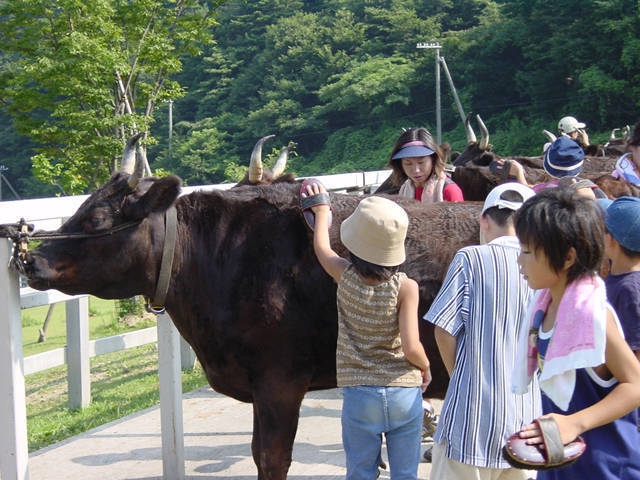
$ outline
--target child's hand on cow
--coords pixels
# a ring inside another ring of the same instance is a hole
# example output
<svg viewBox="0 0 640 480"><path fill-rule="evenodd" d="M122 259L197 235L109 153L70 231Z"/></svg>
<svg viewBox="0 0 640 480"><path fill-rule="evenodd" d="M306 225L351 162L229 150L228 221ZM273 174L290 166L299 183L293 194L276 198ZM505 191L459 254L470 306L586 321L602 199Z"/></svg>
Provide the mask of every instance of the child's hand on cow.
<svg viewBox="0 0 640 480"><path fill-rule="evenodd" d="M511 160L509 167L509 175L514 178L520 183L527 185L524 168L522 164L521 164L515 160Z"/></svg>
<svg viewBox="0 0 640 480"><path fill-rule="evenodd" d="M301 195L304 198L323 193L327 193L326 189L321 184L315 183L311 183L306 186L306 192L302 192ZM311 207L312 212L317 215L320 212L324 211L329 212L330 210L330 206L325 204L319 204Z"/></svg>

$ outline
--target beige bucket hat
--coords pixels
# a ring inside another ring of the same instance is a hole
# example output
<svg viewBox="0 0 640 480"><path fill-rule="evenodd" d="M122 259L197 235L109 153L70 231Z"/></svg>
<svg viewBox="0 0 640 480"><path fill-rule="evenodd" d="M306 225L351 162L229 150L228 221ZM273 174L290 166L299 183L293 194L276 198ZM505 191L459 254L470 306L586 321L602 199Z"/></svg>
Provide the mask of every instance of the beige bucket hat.
<svg viewBox="0 0 640 480"><path fill-rule="evenodd" d="M342 243L356 256L372 264L383 266L396 266L401 264L406 260L404 244L409 221L406 213L402 207L392 201L381 197L371 196L362 200L352 214L342 222L340 230Z"/></svg>

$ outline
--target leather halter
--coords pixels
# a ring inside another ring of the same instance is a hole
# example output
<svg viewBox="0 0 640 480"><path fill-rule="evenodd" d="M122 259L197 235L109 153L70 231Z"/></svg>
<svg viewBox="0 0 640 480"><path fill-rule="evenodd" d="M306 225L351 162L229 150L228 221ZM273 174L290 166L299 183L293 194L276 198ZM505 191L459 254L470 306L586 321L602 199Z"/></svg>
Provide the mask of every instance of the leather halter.
<svg viewBox="0 0 640 480"><path fill-rule="evenodd" d="M177 234L177 211L174 204L165 213L165 231L162 256L159 274L153 299L146 297L146 311L157 315L165 313L165 302L170 282Z"/></svg>

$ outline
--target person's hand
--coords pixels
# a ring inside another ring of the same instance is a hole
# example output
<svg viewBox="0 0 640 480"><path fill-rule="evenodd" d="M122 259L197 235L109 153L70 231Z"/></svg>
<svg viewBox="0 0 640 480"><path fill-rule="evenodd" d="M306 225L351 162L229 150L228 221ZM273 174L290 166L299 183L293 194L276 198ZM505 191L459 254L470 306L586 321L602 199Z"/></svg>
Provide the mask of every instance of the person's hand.
<svg viewBox="0 0 640 480"><path fill-rule="evenodd" d="M552 413L552 414L543 415L543 417L552 417L555 421L558 427L563 445L565 445L576 439L582 432L578 429L576 427L569 416ZM519 438L526 439L526 443L532 445L539 445L544 443L542 433L537 423L533 422L524 427L519 433Z"/></svg>
<svg viewBox="0 0 640 480"><path fill-rule="evenodd" d="M578 134L577 139L580 144L584 147L590 145L588 135L586 131L582 129L577 130Z"/></svg>
<svg viewBox="0 0 640 480"><path fill-rule="evenodd" d="M422 380L421 391L424 393L431 382L432 381L432 377L431 372L429 366L425 371L421 370Z"/></svg>
<svg viewBox="0 0 640 480"><path fill-rule="evenodd" d="M522 164L513 159L509 159L508 163L509 167L508 175L513 178L520 183L527 185L524 168ZM495 162L503 169L508 162L504 159L496 159Z"/></svg>
<svg viewBox="0 0 640 480"><path fill-rule="evenodd" d="M321 185L316 183L312 183L306 186L306 192L301 192L301 197L306 198L314 195L323 193L327 193L326 189ZM311 207L311 211L316 215L320 212L324 211L329 212L330 210L330 206L325 204L316 205Z"/></svg>

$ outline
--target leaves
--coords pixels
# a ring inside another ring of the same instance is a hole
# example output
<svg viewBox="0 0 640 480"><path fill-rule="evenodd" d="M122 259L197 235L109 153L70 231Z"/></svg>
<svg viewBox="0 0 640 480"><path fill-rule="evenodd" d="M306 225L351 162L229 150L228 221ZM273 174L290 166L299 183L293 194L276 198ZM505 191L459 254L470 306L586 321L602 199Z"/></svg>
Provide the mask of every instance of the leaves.
<svg viewBox="0 0 640 480"><path fill-rule="evenodd" d="M177 98L185 93L177 83L166 80L180 70L182 55L199 53L198 47L209 42L208 29L212 24L211 2L184 1L167 3L154 0L119 2L111 0L61 0L54 3L43 1L26 2L9 0L0 4L0 45L8 55L0 73L0 97L8 112L14 117L17 131L33 138L39 145L33 163L36 177L59 185L66 193L79 193L102 184L108 177L127 137L135 132L148 130L153 120L152 114L155 103L166 98Z"/></svg>
<svg viewBox="0 0 640 480"><path fill-rule="evenodd" d="M635 123L640 114L640 12L633 0L567 0L557 5L531 0L347 0L165 1L61 0L57 2L8 0L0 3L0 101L20 132L35 140L37 177L58 184L70 192L89 190L103 181L119 157L125 137L132 131L147 129L152 167L179 174L188 184L233 181L241 177L256 139L274 133L273 146L277 150L291 140L298 142L298 156L291 164L298 172L312 175L383 166L401 126L422 125L434 130L436 121L434 51L415 48L418 42L438 41L465 111L479 113L489 127L496 152L503 155L538 155L542 128L554 130L560 116L571 114L586 122L592 139L614 127ZM446 73L441 69L441 107L443 139L459 150L467 143ZM174 100L172 126L167 115L167 101ZM167 132L175 134L169 143Z"/></svg>

